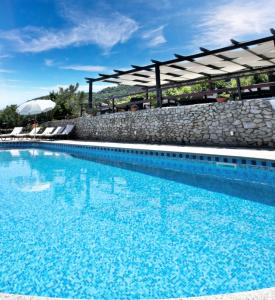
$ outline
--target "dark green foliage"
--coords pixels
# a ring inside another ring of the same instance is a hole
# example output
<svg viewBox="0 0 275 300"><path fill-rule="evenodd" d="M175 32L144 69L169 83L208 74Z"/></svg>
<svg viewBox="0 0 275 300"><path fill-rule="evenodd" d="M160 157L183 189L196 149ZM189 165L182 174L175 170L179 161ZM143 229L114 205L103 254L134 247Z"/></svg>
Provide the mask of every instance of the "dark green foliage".
<svg viewBox="0 0 275 300"><path fill-rule="evenodd" d="M17 106L15 105L9 105L11 106L7 106L4 110L0 111L0 128L14 128L12 127L23 125L24 121L23 123L24 118L16 113L16 110Z"/></svg>
<svg viewBox="0 0 275 300"><path fill-rule="evenodd" d="M71 85L67 88L65 88L65 89L61 87L58 92L51 92L47 97L51 99L52 101L56 102L56 106L52 113L52 118L56 119L60 119L71 118L79 116L80 110L82 105L86 102L87 102L87 96L84 92L78 91L77 92L79 85L78 83L75 85Z"/></svg>

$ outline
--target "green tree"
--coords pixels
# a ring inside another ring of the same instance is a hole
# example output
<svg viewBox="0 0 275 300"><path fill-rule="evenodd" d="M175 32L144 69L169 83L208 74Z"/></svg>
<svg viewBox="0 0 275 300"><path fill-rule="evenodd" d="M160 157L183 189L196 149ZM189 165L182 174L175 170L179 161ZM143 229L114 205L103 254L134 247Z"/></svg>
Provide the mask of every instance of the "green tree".
<svg viewBox="0 0 275 300"><path fill-rule="evenodd" d="M16 126L19 126L24 124L24 118L18 114L17 114L16 110L17 106L15 105L12 105L8 106L3 110L0 113L0 124L1 128L12 128Z"/></svg>
<svg viewBox="0 0 275 300"><path fill-rule="evenodd" d="M76 85L71 85L67 88L64 88L60 87L57 93L53 91L49 94L49 98L56 103L56 107L53 111L52 116L55 119L60 119L71 118L76 117L80 115L81 105L87 103L87 96L84 92L78 91L79 86L78 82Z"/></svg>
<svg viewBox="0 0 275 300"><path fill-rule="evenodd" d="M165 91L165 95L170 96L175 96L187 93L191 93L192 90L190 86L182 86L184 87L171 88Z"/></svg>

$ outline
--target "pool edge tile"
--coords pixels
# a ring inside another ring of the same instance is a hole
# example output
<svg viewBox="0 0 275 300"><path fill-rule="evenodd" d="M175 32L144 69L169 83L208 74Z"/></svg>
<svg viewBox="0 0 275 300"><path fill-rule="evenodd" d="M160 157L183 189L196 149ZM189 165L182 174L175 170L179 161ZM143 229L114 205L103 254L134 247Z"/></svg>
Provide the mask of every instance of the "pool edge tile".
<svg viewBox="0 0 275 300"><path fill-rule="evenodd" d="M156 298L152 299L148 298L143 298L143 300L271 300L275 299L275 286L270 288L266 288L258 290L236 293L213 295L195 297L181 298ZM39 296L22 295L12 294L0 293L0 299L3 300L88 300L90 299L68 298L43 297Z"/></svg>

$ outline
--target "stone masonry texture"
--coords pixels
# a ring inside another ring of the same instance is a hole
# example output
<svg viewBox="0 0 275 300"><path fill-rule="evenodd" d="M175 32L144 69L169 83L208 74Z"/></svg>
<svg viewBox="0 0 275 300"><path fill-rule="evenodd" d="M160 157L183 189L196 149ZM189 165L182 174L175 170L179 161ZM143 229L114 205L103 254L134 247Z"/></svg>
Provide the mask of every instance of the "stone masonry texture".
<svg viewBox="0 0 275 300"><path fill-rule="evenodd" d="M132 112L125 112L95 116L88 115L74 119L68 120L52 121L45 124L55 126L69 124L75 124L74 138L83 140L117 142L189 145L227 146L264 147L275 148L275 111L268 100L254 99L255 100L237 101L232 101L225 103L216 103L200 104L189 106L183 106L151 109Z"/></svg>

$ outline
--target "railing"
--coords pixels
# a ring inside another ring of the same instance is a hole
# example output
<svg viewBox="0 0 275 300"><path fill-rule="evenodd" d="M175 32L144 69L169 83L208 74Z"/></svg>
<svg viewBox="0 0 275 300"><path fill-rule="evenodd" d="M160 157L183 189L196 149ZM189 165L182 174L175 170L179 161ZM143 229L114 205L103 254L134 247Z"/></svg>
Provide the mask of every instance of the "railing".
<svg viewBox="0 0 275 300"><path fill-rule="evenodd" d="M178 100L178 98L184 98L188 99L193 97L193 98L197 97L197 98L201 97L202 98L206 96L213 96L226 92L232 93L232 92L237 94L237 88L221 88L219 89L209 90L205 91L189 93L180 94L180 95L171 96L167 96L166 98L171 99ZM275 87L275 82L270 82L266 83L255 84L247 86L242 86L241 89L242 91L249 90L243 94L247 93L248 94L252 92L256 89L256 91L260 92L259 90L265 91L269 91L271 94L271 90L269 89L262 90L262 89L267 88L269 88L273 86Z"/></svg>
<svg viewBox="0 0 275 300"><path fill-rule="evenodd" d="M241 87L241 99L239 99L239 95L236 87L232 88L222 88L211 90L207 90L198 92L186 93L181 94L172 96L164 96L162 102L163 106L190 105L202 103L216 102L216 98L218 97L218 94L226 93L230 94L232 99L237 100L243 100L257 98L262 98L271 97L273 92L272 91L275 87L275 82L268 82L266 83L262 83L244 86ZM151 108L151 103L149 99L145 99L137 101L130 101L124 104L115 104L115 100L114 96L111 100L113 105L107 104L100 106L100 104L96 106L98 113L102 114L105 113L113 113L118 112L124 110L131 110L131 107L136 106L138 107L138 110L143 109L147 109Z"/></svg>

